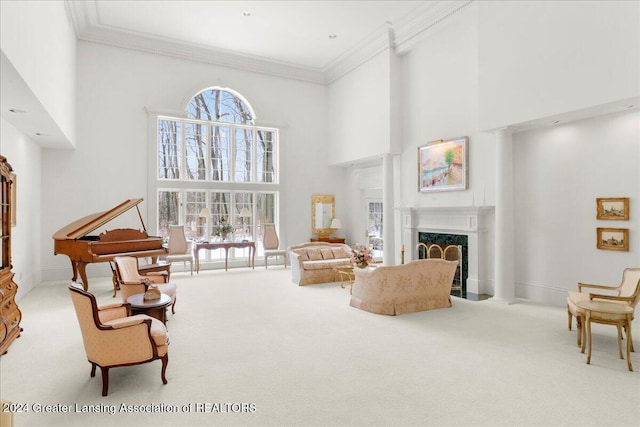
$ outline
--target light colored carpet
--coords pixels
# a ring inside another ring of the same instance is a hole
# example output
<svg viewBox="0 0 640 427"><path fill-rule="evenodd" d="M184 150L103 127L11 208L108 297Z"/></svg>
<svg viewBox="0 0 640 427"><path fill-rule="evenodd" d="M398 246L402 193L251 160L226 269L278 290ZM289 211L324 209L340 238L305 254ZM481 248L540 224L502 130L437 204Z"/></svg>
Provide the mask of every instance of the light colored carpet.
<svg viewBox="0 0 640 427"><path fill-rule="evenodd" d="M274 267L267 270L234 269L229 271L206 271L192 277L182 272L171 277L178 285L177 315L169 315L170 344L166 386L160 382L160 361L138 366L112 369L109 395L102 398L100 373L92 379L66 283L43 283L20 301L24 332L0 360L2 398L27 405L29 412L15 415L15 426L197 426L201 425L296 426L635 426L640 425L640 377L618 358L615 327L594 324L594 351L591 366L577 348L575 332L566 331L566 309L526 303L505 306L489 301L472 302L453 297L453 307L392 317L368 313L349 306L349 291L335 283L300 287L290 283L290 270ZM90 280L90 289L102 304L112 302L110 278ZM177 406L178 413L121 413L122 405ZM75 413L77 403L108 411L113 406L115 413ZM55 405L49 412L68 405L72 413L35 412L40 405ZM640 368L640 356L631 355L637 372ZM242 407L256 409L252 412L234 412ZM207 404L203 412L198 412L198 404Z"/></svg>

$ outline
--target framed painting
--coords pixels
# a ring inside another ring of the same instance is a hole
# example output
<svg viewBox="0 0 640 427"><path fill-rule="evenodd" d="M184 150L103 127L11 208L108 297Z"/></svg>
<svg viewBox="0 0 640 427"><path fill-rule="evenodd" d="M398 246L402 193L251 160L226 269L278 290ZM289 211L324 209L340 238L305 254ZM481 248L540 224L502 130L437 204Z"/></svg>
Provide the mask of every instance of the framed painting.
<svg viewBox="0 0 640 427"><path fill-rule="evenodd" d="M629 251L629 229L624 228L597 228L597 249L623 251Z"/></svg>
<svg viewBox="0 0 640 427"><path fill-rule="evenodd" d="M452 139L432 141L418 148L418 170L419 192L449 191L460 190L465 190L468 185L468 137L460 137Z"/></svg>
<svg viewBox="0 0 640 427"><path fill-rule="evenodd" d="M597 208L597 220L629 220L629 198L596 198Z"/></svg>

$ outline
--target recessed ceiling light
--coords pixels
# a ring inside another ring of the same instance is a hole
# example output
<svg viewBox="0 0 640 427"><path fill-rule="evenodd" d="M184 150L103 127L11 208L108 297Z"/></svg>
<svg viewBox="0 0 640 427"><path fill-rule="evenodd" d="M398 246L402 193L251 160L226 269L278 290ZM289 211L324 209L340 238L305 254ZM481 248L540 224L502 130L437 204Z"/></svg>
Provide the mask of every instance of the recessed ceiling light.
<svg viewBox="0 0 640 427"><path fill-rule="evenodd" d="M243 11L245 12L242 12L242 16L247 17L251 16L251 12L247 11Z"/></svg>
<svg viewBox="0 0 640 427"><path fill-rule="evenodd" d="M35 135L37 136L41 136L42 134L38 132L36 132Z"/></svg>
<svg viewBox="0 0 640 427"><path fill-rule="evenodd" d="M561 122L558 120L556 120L552 123L554 124L558 124Z"/></svg>
<svg viewBox="0 0 640 427"><path fill-rule="evenodd" d="M625 107L627 108L628 109L635 107L636 106L632 104Z"/></svg>
<svg viewBox="0 0 640 427"><path fill-rule="evenodd" d="M27 112L25 110L15 109L9 109L10 112L17 114L22 114Z"/></svg>
<svg viewBox="0 0 640 427"><path fill-rule="evenodd" d="M328 36L330 40L331 38L332 40L337 38L337 35L335 34L331 34Z"/></svg>

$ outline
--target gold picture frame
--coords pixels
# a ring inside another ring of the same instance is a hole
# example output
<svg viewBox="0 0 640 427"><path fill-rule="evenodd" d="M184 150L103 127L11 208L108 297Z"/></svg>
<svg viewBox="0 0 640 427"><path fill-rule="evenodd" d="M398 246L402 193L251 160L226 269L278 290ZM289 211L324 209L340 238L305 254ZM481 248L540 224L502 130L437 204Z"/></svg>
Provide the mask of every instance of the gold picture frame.
<svg viewBox="0 0 640 427"><path fill-rule="evenodd" d="M629 198L596 198L597 210L597 220L629 220Z"/></svg>
<svg viewBox="0 0 640 427"><path fill-rule="evenodd" d="M597 248L604 250L629 251L629 229L625 228L597 228Z"/></svg>

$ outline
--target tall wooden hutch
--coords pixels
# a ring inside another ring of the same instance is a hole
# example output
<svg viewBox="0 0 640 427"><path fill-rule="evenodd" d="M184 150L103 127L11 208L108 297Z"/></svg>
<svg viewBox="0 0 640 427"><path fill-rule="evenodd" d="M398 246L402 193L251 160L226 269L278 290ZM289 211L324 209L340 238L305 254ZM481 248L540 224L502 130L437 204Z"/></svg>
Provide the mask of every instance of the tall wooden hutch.
<svg viewBox="0 0 640 427"><path fill-rule="evenodd" d="M0 169L1 181L0 190L1 216L0 256L0 355L5 354L10 345L20 334L22 330L20 326L21 314L15 300L18 287L13 280L14 275L11 269L11 238L12 216L14 212L14 183L11 166L4 156L0 156Z"/></svg>

